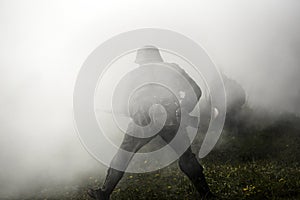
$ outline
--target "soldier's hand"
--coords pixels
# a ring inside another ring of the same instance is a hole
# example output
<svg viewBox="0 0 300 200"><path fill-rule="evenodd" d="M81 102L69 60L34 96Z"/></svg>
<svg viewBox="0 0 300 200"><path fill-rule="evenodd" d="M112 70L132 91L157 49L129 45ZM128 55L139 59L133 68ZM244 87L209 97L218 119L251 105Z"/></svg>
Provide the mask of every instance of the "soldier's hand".
<svg viewBox="0 0 300 200"><path fill-rule="evenodd" d="M159 126L163 126L167 118L167 114L165 110L162 105L157 104L155 104L151 106L149 110L149 115L154 125Z"/></svg>

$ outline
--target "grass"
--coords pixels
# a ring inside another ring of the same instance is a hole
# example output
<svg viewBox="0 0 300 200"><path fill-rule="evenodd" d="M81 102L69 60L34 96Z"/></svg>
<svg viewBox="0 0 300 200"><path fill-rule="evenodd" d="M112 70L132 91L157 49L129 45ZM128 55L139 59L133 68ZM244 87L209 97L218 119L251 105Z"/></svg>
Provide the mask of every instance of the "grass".
<svg viewBox="0 0 300 200"><path fill-rule="evenodd" d="M300 199L300 167L298 163L286 163L263 160L251 162L237 163L213 163L204 159L203 164L208 183L213 193L222 199ZM111 200L124 199L132 200L137 199L145 200L156 199L166 200L169 199L184 199L189 200L200 199L199 195L188 179L178 168L176 162L168 167L154 172L142 174L126 174L112 194ZM80 185L68 186L58 188L54 188L42 191L34 197L27 198L30 199L61 199L86 200L90 199L86 194L87 187L93 187L101 185L102 181L95 177L91 176L83 180Z"/></svg>
<svg viewBox="0 0 300 200"><path fill-rule="evenodd" d="M239 129L238 134L224 133L215 148L208 156L201 160L208 183L213 193L217 195L220 199L229 200L234 199L241 200L264 199L293 200L300 199L300 119L294 116L286 115L274 122L268 122L268 126L263 126L253 125L263 122L256 117L251 119L251 115L247 110L247 118L242 118ZM179 169L176 162L171 165L163 169L154 172L142 174L126 174L113 192L111 199L133 200L138 199L144 200L157 199L165 200L170 199L181 199L189 200L200 199L199 195L188 179ZM56 188L43 188L23 199L53 199L88 200L89 198L86 193L87 188L100 186L103 181L98 175L90 173L84 175L80 182L69 185L57 185ZM195 142L194 149L199 149L199 145ZM248 125L251 120L252 126ZM253 120L258 120L257 123Z"/></svg>
<svg viewBox="0 0 300 200"><path fill-rule="evenodd" d="M205 162L203 163L207 180L213 193L222 199L300 199L300 168L298 164L288 165L281 163L266 161L259 161L255 162L241 163L231 164L227 163L221 164L216 164L209 162ZM187 178L178 170L177 165L173 165L165 169L153 173L133 175L128 174L123 180L118 188L113 194L112 199L193 199L200 198L196 191Z"/></svg>

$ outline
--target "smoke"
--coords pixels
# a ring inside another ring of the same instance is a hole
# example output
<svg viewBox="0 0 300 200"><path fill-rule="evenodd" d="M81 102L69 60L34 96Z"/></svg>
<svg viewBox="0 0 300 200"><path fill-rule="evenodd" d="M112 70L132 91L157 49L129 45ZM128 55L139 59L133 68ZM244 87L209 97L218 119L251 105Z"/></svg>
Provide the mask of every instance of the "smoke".
<svg viewBox="0 0 300 200"><path fill-rule="evenodd" d="M99 176L105 172L105 167L95 161L82 147L74 127L72 107L72 93L77 74L81 65L92 50L112 35L129 30L144 27L154 27L170 29L185 34L204 46L211 57L224 74L240 83L247 93L247 103L253 107L260 107L280 113L286 111L300 114L298 103L300 99L300 33L299 29L300 9L299 1L254 1L198 2L190 3L175 1L153 1L148 2L130 1L105 2L53 1L1 1L0 6L0 95L0 137L0 197L15 196L26 189L38 187L44 184L55 184L74 181L82 173L99 172Z"/></svg>

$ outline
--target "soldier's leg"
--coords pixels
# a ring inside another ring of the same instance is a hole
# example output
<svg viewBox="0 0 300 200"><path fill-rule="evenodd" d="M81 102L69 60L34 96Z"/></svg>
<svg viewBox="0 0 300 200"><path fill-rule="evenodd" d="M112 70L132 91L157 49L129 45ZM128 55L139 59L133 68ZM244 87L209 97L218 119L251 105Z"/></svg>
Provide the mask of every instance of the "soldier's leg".
<svg viewBox="0 0 300 200"><path fill-rule="evenodd" d="M104 183L102 187L102 192L103 190L106 194L110 195L124 174L124 172L128 166L134 155L137 151L151 140L151 138L139 138L131 136L126 134L120 147L120 148L112 160L110 166L114 166L121 170L117 170L115 169L110 167L108 170L106 178ZM123 153L125 149L126 153Z"/></svg>
<svg viewBox="0 0 300 200"><path fill-rule="evenodd" d="M105 181L103 185L100 189L96 190L89 189L88 194L93 198L103 200L109 199L110 196L116 186L123 176L126 169L133 157L136 152L142 147L149 142L152 138L139 138L126 134L123 140L119 150L113 158L110 165L116 167L120 170L117 170L111 167L108 169ZM131 129L130 129L127 131L135 131ZM126 151L126 153L123 152Z"/></svg>
<svg viewBox="0 0 300 200"><path fill-rule="evenodd" d="M212 193L211 193L203 173L203 168L195 156L192 152L190 145L190 140L187 134L186 129L185 127L184 129L178 132L177 129L173 130L169 129L171 130L166 131L160 135L165 141L171 145L171 146L176 152L177 153L181 155L179 158L179 166L182 171L186 174L202 197L207 198L213 197ZM172 139L174 138L175 134L179 134L178 135L179 138L172 143L170 143ZM185 151L183 147L183 146L188 147ZM183 154L181 153L184 152Z"/></svg>
<svg viewBox="0 0 300 200"><path fill-rule="evenodd" d="M211 193L203 173L203 168L196 158L190 147L189 147L186 152L182 155L180 156L179 161L179 166L182 171L186 174L202 197L208 198L213 197L212 193Z"/></svg>

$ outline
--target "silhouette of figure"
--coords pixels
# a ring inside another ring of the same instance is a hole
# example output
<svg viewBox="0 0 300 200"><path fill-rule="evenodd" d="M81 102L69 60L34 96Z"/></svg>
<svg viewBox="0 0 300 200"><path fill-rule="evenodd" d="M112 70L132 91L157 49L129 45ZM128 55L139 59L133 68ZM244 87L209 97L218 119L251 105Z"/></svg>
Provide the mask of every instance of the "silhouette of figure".
<svg viewBox="0 0 300 200"><path fill-rule="evenodd" d="M178 100L173 93L169 91L160 85L154 84L149 84L137 90L131 97L129 103L129 110L132 121L128 126L127 130L119 150L111 161L111 166L117 165L122 166L123 172L110 167L107 172L107 175L104 183L102 187L96 190L92 189L88 189L88 195L93 198L99 200L108 200L111 194L123 175L132 158L136 152L158 135L168 144L174 137L180 127L179 123L185 121L191 124L196 124L194 127L198 128L197 119L189 115L201 97L201 90L192 78L181 68L177 64L164 62L158 49L153 46L145 46L137 51L136 59L135 61L139 66L141 68L150 63L162 63L165 65L169 66L186 79L190 85L197 99L196 101L189 97L189 91L181 91L180 96L184 97ZM185 173L202 197L205 199L213 198L214 196L210 191L203 173L203 168L197 160L194 153L192 153L188 136L186 130L185 126L181 132L181 142L189 145L188 147L179 158L179 168ZM155 129L155 124L160 124L160 119L161 109L155 105L162 105L166 111L166 121L165 121L162 129L155 135L146 138L136 137L129 133L135 133L139 127L144 127L150 124L153 120L157 119L157 122L153 122L154 126L149 126ZM132 154L123 155L122 150L132 152ZM186 119L180 121L181 117Z"/></svg>

